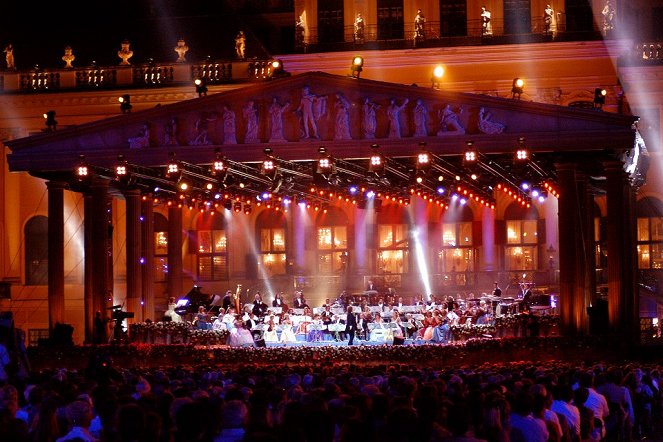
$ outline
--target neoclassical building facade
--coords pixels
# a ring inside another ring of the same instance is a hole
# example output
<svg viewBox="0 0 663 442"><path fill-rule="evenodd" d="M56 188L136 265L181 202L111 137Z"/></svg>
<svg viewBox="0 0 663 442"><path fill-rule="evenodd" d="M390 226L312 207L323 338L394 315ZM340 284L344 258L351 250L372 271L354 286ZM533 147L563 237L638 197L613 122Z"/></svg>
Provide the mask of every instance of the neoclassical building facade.
<svg viewBox="0 0 663 442"><path fill-rule="evenodd" d="M663 257L661 230L663 209L658 170L661 90L655 65L623 62L634 57L634 41L620 39L440 47L431 45L387 50L365 46L337 52L307 52L275 55L290 76L275 79L258 60L114 66L114 87L80 88L80 76L98 71L93 67L31 72L4 71L1 125L5 148L0 216L3 226L0 261L5 290L0 310L12 312L16 324L36 337L59 321L74 324L76 342L90 341L94 312L118 304L137 314L135 320L160 319L169 296L182 296L195 284L211 295L241 286L247 301L256 290L264 293L304 291L315 306L346 291L361 294L368 279L378 282L385 296L480 296L498 282L508 296L517 296L519 283L526 282L555 297L568 333L587 333L590 327L587 309L599 298L608 299L611 326L637 332L638 317L658 318L656 281ZM378 22L370 1L360 11L344 5L344 27L351 26L358 11L369 24ZM542 201L521 187L526 178L552 186ZM294 2L295 18L309 11L308 29L313 29L314 2ZM512 158L522 145L532 156L531 164L522 170ZM593 104L596 87L608 90L603 110L581 109ZM365 58L361 78L351 78L350 64L353 55ZM207 79L208 95L199 97L191 81L200 75ZM232 65L232 76L216 83L209 73ZM57 130L47 130L42 113L56 111ZM116 97L130 94L133 108L122 114ZM527 81L518 100L511 92L515 76ZM440 84L432 84L432 70L439 63L446 67ZM420 6L430 22L437 13L435 1ZM144 79L165 71L170 81L156 85ZM475 147L480 165L465 164L463 156ZM383 170L369 167L375 153L387 162ZM131 170L128 178L117 177L115 167L122 162ZM192 193L178 189L182 177L192 179ZM32 85L55 78L58 86L47 90ZM184 169L178 176L165 174L171 161ZM432 167L418 166L418 156L429 152ZM274 177L263 167L270 158L278 169ZM225 161L226 172L214 175L215 161ZM319 170L320 159L332 161L333 171ZM90 167L87 179L76 175L77 166ZM314 105L307 111L304 87ZM376 120L366 119L373 104ZM444 117L448 104L455 119ZM467 4L467 12L481 7Z"/></svg>

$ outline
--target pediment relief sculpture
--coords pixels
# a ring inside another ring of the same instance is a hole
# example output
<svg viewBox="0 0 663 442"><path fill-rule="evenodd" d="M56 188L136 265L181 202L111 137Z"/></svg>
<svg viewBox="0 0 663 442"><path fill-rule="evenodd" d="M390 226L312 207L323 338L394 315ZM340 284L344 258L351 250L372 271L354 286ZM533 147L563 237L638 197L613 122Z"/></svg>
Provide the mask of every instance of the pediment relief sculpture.
<svg viewBox="0 0 663 442"><path fill-rule="evenodd" d="M465 130L459 120L459 114L462 114L463 110L461 107L457 112L452 108L451 104L447 104L443 109L438 110L439 128L437 132L438 137L449 135L454 135L465 134Z"/></svg>
<svg viewBox="0 0 663 442"><path fill-rule="evenodd" d="M210 123L215 121L219 116L215 113L211 113L203 112L200 117L196 121L194 125L194 138L189 141L189 145L193 146L208 145L214 144L209 137L209 127Z"/></svg>
<svg viewBox="0 0 663 442"><path fill-rule="evenodd" d="M131 149L140 148L145 148L150 147L150 127L149 123L145 123L141 128L137 136L128 139L129 146Z"/></svg>

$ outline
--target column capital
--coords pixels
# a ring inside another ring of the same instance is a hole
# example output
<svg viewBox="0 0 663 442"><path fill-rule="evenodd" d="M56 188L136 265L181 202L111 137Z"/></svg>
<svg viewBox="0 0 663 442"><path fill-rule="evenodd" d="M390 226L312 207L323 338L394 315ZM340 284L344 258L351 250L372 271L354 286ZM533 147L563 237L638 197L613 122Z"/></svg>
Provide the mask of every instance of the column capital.
<svg viewBox="0 0 663 442"><path fill-rule="evenodd" d="M67 183L63 181L54 181L48 180L50 181L46 181L46 185L49 190L54 189L64 189L68 187Z"/></svg>

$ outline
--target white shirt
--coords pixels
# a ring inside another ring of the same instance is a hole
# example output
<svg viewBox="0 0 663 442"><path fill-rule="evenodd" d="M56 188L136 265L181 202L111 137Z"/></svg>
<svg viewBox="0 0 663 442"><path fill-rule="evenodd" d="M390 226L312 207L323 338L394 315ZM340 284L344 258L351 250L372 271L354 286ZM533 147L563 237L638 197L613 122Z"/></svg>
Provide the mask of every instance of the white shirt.
<svg viewBox="0 0 663 442"><path fill-rule="evenodd" d="M554 400L551 407L551 410L557 413L561 414L566 417L568 424L569 429L576 435L579 436L580 434L580 415L579 411L577 407L566 402L559 400Z"/></svg>
<svg viewBox="0 0 663 442"><path fill-rule="evenodd" d="M609 414L609 407L606 398L602 395L592 388L588 388L589 395L584 405L593 412L595 417L600 419L603 421Z"/></svg>

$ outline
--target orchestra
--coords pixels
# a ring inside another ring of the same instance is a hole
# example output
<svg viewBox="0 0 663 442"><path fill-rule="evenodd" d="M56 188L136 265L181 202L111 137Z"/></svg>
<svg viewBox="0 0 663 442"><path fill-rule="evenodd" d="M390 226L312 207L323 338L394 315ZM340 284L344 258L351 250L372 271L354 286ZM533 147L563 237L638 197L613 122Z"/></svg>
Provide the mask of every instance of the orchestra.
<svg viewBox="0 0 663 442"><path fill-rule="evenodd" d="M452 338L453 326L493 325L497 317L520 314L550 314L555 303L549 294L535 293L533 282L516 282L507 286L506 293L516 287L517 293L515 297L504 296L497 282L489 293L482 293L480 297L473 294L441 297L431 294L427 296L419 294L406 298L389 293L379 297L375 296L353 295L344 290L333 302L327 297L319 307L310 307L301 289L294 292L292 299L293 308L288 307L285 293L278 291L266 303L259 292L255 292L252 302L244 305L239 315L236 308L239 304L241 284L235 294L229 289L222 298L218 295L210 297L211 305L200 304L191 322L197 329L234 331L238 323L257 340L263 338L265 342L280 344L302 342L346 341L348 337L348 315L353 315L354 334L358 340L379 343L391 342L395 338L417 340L425 342L448 343ZM172 319L175 308L174 298L170 298L168 314ZM366 291L373 291L376 285L370 280ZM218 309L218 314L212 316L213 309Z"/></svg>

